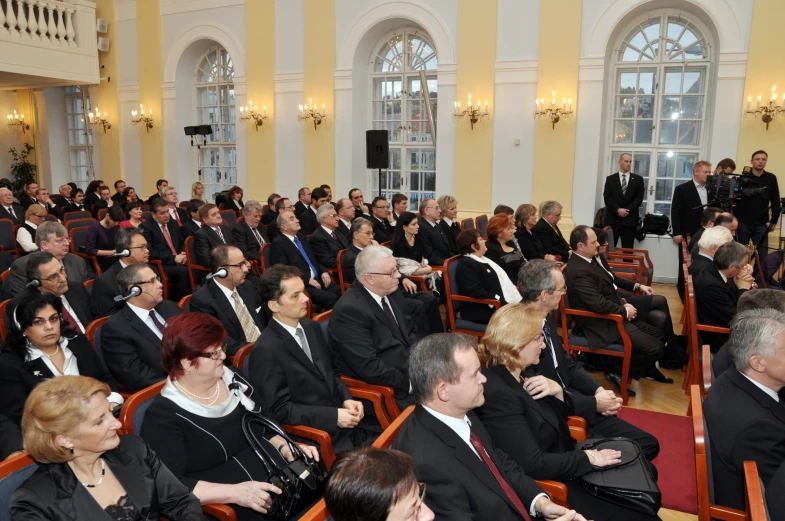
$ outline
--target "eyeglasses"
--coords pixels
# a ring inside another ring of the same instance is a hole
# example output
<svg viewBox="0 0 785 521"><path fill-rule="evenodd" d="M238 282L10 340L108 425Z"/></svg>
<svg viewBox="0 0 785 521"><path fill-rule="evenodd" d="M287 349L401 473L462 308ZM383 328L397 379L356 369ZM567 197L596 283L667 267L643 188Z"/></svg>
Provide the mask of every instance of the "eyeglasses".
<svg viewBox="0 0 785 521"><path fill-rule="evenodd" d="M389 205L384 205L382 206L374 206L375 209L389 209Z"/></svg>
<svg viewBox="0 0 785 521"><path fill-rule="evenodd" d="M365 232L360 231L362 232L356 232L362 235L367 235L371 237L375 236L375 232L371 231Z"/></svg>
<svg viewBox="0 0 785 521"><path fill-rule="evenodd" d="M56 281L61 277L65 277L66 275L64 267L60 267L62 268L57 272L46 278L40 279L43 281L47 282L52 283Z"/></svg>
<svg viewBox="0 0 785 521"><path fill-rule="evenodd" d="M58 244L69 244L71 243L71 239L66 237L62 237L60 238L54 239L54 242Z"/></svg>
<svg viewBox="0 0 785 521"><path fill-rule="evenodd" d="M285 206L284 205L283 209L287 209L288 210L294 208L294 205L290 205L292 204Z"/></svg>
<svg viewBox="0 0 785 521"><path fill-rule="evenodd" d="M246 267L250 267L250 263L248 260L244 260L236 264L226 264L221 267L236 267L241 268Z"/></svg>
<svg viewBox="0 0 785 521"><path fill-rule="evenodd" d="M149 248L147 244L143 244L145 245L128 247L128 249L138 249L149 250Z"/></svg>
<svg viewBox="0 0 785 521"><path fill-rule="evenodd" d="M394 277L396 273L400 274L400 273L397 267L392 270L392 271L388 273L372 272L366 272L366 274L373 275L378 275Z"/></svg>
<svg viewBox="0 0 785 521"><path fill-rule="evenodd" d="M148 284L153 283L156 281L161 282L161 278L160 276L156 276L146 281L141 281L132 283L137 285L144 284Z"/></svg>
<svg viewBox="0 0 785 521"><path fill-rule="evenodd" d="M414 513L414 518L415 520L419 519L420 512L426 495L426 483L420 482L418 484L418 501Z"/></svg>
<svg viewBox="0 0 785 521"><path fill-rule="evenodd" d="M35 327L42 327L48 323L52 325L59 324L62 318L60 314L57 314L47 319L45 318L37 317L33 319L31 325Z"/></svg>
<svg viewBox="0 0 785 521"><path fill-rule="evenodd" d="M201 353L197 355L198 357L207 358L214 360L219 360L222 354L225 354L227 350L227 343L228 342L224 341L217 350L208 352Z"/></svg>
<svg viewBox="0 0 785 521"><path fill-rule="evenodd" d="M337 213L332 213L334 214L327 214L326 217L331 218L338 218Z"/></svg>

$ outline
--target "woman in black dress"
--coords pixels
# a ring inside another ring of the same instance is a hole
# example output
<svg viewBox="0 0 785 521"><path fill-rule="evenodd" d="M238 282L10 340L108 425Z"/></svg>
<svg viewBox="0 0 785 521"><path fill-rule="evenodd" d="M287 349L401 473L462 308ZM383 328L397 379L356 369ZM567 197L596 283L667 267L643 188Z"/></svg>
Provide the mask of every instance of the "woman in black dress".
<svg viewBox="0 0 785 521"><path fill-rule="evenodd" d="M233 210L238 218L242 216L242 210L244 206L242 199L244 194L242 188L235 185L228 191L227 196L227 201L223 205L223 210Z"/></svg>
<svg viewBox="0 0 785 521"><path fill-rule="evenodd" d="M517 229L514 235L518 242L522 253L527 260L539 259L543 259L551 261L557 261L554 256L546 253L538 237L533 234L531 230L537 224L537 209L534 205L528 204L521 204L515 212L515 222Z"/></svg>
<svg viewBox="0 0 785 521"><path fill-rule="evenodd" d="M597 498L584 489L579 478L594 470L620 462L621 453L612 449L596 450L578 450L567 425L567 416L574 413L571 399L559 383L540 376L525 379L521 376L527 367L539 363L541 352L545 346L542 330L544 315L522 304L512 304L502 308L493 315L486 330L482 348L490 358L486 368L482 370L488 381L484 384L485 404L475 410L496 445L518 463L531 478L561 481L567 486L569 505L589 519L597 521L651 521L660 517L646 515Z"/></svg>
<svg viewBox="0 0 785 521"><path fill-rule="evenodd" d="M236 372L224 365L226 333L217 318L201 313L187 313L169 320L163 336L161 348L162 364L169 376L160 395L154 399L146 413L140 433L166 465L203 504L224 503L232 505L239 521L263 520L271 503L271 494L281 494L280 489L267 482L269 478L264 466L247 442L242 429L242 417L249 412L258 412L269 418L273 418L248 382ZM288 446L281 437L276 435L269 440L285 458L292 460L292 455ZM318 452L312 446L303 450L312 458L318 459Z"/></svg>
<svg viewBox="0 0 785 521"><path fill-rule="evenodd" d="M392 237L390 246L394 257L409 259L422 264L422 267L413 272L407 272L406 275L411 275L422 276L430 274L433 270L430 266L423 264L424 259L422 251L422 245L418 237L419 227L419 223L415 214L410 212L403 212L398 219Z"/></svg>
<svg viewBox="0 0 785 521"><path fill-rule="evenodd" d="M487 230L488 238L486 243L487 251L485 255L487 258L493 261L503 269L513 284L517 285L518 279L518 273L520 269L526 261L520 249L514 236L515 227L510 216L500 212L490 219L487 226Z"/></svg>
<svg viewBox="0 0 785 521"><path fill-rule="evenodd" d="M94 180L89 183L87 188L85 192L85 198L84 200L85 210L90 211L92 214L93 207L97 202L101 200L99 193L99 188L104 184L102 180Z"/></svg>
<svg viewBox="0 0 785 521"><path fill-rule="evenodd" d="M109 398L113 408L123 403L123 398L119 395L115 381L84 335L73 333L61 316L63 301L51 294L44 294L37 292L32 292L7 314L12 318L8 335L0 353L0 413L20 425L26 399L36 386L47 379L69 375L79 375L90 376L107 384L112 391Z"/></svg>

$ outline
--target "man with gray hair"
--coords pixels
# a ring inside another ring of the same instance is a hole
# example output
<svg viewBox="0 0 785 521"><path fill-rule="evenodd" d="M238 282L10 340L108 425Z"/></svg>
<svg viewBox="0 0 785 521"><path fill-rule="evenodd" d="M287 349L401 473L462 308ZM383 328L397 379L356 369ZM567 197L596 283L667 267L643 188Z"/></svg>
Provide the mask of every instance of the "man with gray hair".
<svg viewBox="0 0 785 521"><path fill-rule="evenodd" d="M419 211L421 215L418 219L419 225L419 229L418 236L422 245L422 253L424 258L428 260L429 264L433 266L442 266L448 258L459 253L450 249L450 242L444 230L439 224L441 213L440 207L435 199L428 198L422 200L420 204Z"/></svg>
<svg viewBox="0 0 785 521"><path fill-rule="evenodd" d="M319 224L312 233L309 239L309 243L318 262L328 268L337 268L337 258L338 252L347 248L350 244L343 235L337 232L339 222L336 210L331 204L322 204L316 212L316 218Z"/></svg>
<svg viewBox="0 0 785 521"><path fill-rule="evenodd" d="M392 447L410 455L418 466L418 477L428 488L427 503L438 519L464 520L487 519L498 521L518 521L540 516L555 521L585 521L584 517L552 502L535 481L510 457L497 447L473 410L484 404L483 385L487 378L480 372L481 366L473 339L465 335L441 333L425 337L412 348L409 373L414 396L418 405L404 423Z"/></svg>
<svg viewBox="0 0 785 521"><path fill-rule="evenodd" d="M270 243L270 239L264 226L260 226L263 212L263 206L257 201L251 200L247 202L242 210L243 220L237 223L232 230L232 235L235 245L242 250L245 257L249 261L254 260L259 263L260 261L260 250L263 245Z"/></svg>
<svg viewBox="0 0 785 521"><path fill-rule="evenodd" d="M168 209L170 216L177 224L181 228L188 219L188 215L185 209L178 207L178 193L176 187L168 185L162 190L162 197L167 203Z"/></svg>
<svg viewBox="0 0 785 521"><path fill-rule="evenodd" d="M404 309L391 295L396 292L401 275L397 268L396 261L389 249L381 246L369 245L360 252L355 263L356 280L334 306L328 329L328 341L335 368L341 374L359 379L370 384L392 387L399 406L405 407L413 403L410 393L409 374L409 349L420 337L409 316L405 314Z"/></svg>
<svg viewBox="0 0 785 521"><path fill-rule="evenodd" d="M715 226L705 229L696 245L697 253L692 255L692 260L688 270L691 275L695 277L707 267L713 263L715 253L720 246L733 241L733 237L730 230L722 226Z"/></svg>
<svg viewBox="0 0 785 521"><path fill-rule="evenodd" d="M40 251L47 251L53 254L64 266L68 281L82 284L87 280L94 279L96 275L83 258L69 252L70 241L66 229L62 224L54 222L43 222L36 230L35 242L39 245ZM29 281L26 275L26 266L29 256L24 256L10 264L11 274L3 285L0 295L0 301L12 298L24 290Z"/></svg>
<svg viewBox="0 0 785 521"><path fill-rule="evenodd" d="M10 189L4 187L0 187L0 219L10 219L15 225L23 223L25 219L25 209L20 205L14 202L13 194Z"/></svg>
<svg viewBox="0 0 785 521"><path fill-rule="evenodd" d="M752 268L748 263L749 251L747 247L735 242L730 242L718 247L713 260L713 264L708 266L694 278L694 285L695 301L698 323L715 326L728 327L730 322L736 314L738 299L743 293L751 288L754 280L752 276ZM706 333L702 336L711 346L712 352L716 353L727 339L726 335L711 333Z"/></svg>
<svg viewBox="0 0 785 521"><path fill-rule="evenodd" d="M562 213L562 205L556 201L546 201L541 204L541 212L540 219L532 229L532 233L538 237L546 254L560 256L561 260L566 262L571 254L570 246L563 236L558 226Z"/></svg>
<svg viewBox="0 0 785 521"><path fill-rule="evenodd" d="M744 479L743 463L747 460L755 461L763 486L767 487L772 477L785 459L785 409L778 394L785 385L785 314L771 309L755 309L740 313L731 330L729 348L735 366L716 379L703 406L711 449L711 458L716 504L745 510Z"/></svg>

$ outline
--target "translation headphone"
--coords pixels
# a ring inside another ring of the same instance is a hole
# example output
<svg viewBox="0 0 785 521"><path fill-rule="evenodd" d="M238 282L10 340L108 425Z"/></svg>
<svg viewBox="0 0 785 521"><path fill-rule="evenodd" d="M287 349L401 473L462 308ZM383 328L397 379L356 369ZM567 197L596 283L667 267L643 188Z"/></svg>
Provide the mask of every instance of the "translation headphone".
<svg viewBox="0 0 785 521"><path fill-rule="evenodd" d="M142 294L142 288L137 283L131 286L129 291L126 296L120 295L117 296L112 299L116 302L126 301Z"/></svg>
<svg viewBox="0 0 785 521"><path fill-rule="evenodd" d="M28 288L37 288L41 287L41 283L40 279L32 279L27 283L25 287Z"/></svg>
<svg viewBox="0 0 785 521"><path fill-rule="evenodd" d="M17 305L14 309L14 311L12 315L14 325L19 332L22 333L22 329L17 317L18 309L21 306Z"/></svg>
<svg viewBox="0 0 785 521"><path fill-rule="evenodd" d="M211 273L206 276L206 280L210 280L217 277L218 278L224 279L228 277L228 271L227 269L222 267L215 272Z"/></svg>

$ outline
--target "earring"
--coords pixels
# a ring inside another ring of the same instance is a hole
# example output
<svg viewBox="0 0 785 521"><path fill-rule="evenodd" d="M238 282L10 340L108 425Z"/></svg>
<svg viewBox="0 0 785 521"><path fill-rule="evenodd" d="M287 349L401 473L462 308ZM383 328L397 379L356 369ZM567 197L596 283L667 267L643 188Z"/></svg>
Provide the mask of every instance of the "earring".
<svg viewBox="0 0 785 521"><path fill-rule="evenodd" d="M72 446L70 447L69 448L69 452L70 454L74 454L74 447Z"/></svg>

